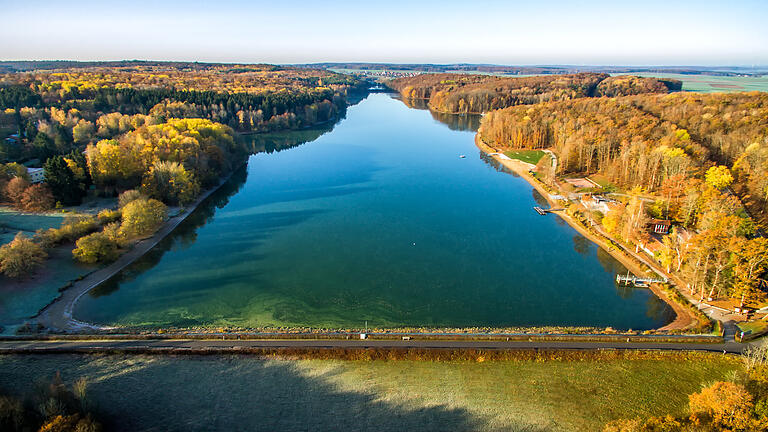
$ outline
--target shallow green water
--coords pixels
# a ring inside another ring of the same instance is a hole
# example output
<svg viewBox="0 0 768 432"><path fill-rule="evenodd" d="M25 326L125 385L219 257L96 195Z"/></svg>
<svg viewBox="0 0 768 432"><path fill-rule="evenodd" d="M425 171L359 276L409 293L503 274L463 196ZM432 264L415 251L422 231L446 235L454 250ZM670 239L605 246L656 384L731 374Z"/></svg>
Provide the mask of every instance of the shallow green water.
<svg viewBox="0 0 768 432"><path fill-rule="evenodd" d="M369 326L451 326L586 325L641 329L657 327L671 320L671 310L646 290L618 289L612 280L625 268L553 215L540 216L531 209L539 198L525 181L503 172L479 153L473 142L475 120L434 117L427 111L412 109L385 94L374 94L348 110L346 118L329 131L304 132L300 138L254 136L254 149L288 149L251 156L247 167L145 258L81 300L76 307L75 318L99 323L154 326L231 325L250 327L273 326L362 327L367 319ZM314 140L292 148L303 139Z"/></svg>

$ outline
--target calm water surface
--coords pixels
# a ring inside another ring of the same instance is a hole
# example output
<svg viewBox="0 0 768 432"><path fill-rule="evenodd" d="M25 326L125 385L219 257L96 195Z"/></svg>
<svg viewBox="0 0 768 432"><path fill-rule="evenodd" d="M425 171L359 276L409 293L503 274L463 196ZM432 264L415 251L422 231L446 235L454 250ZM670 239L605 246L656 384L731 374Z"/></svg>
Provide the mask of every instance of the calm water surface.
<svg viewBox="0 0 768 432"><path fill-rule="evenodd" d="M80 301L74 310L77 319L106 324L157 326L234 325L247 327L280 326L343 327L380 326L430 326L453 327L488 326L579 325L639 329L655 328L672 320L672 311L648 291L615 287L615 273L627 271L615 260L553 215L540 216L531 209L541 199L525 181L503 172L479 152L472 142L477 119L439 116L409 107L385 94L373 94L348 110L346 118L325 134L320 130L252 137L254 149L286 148L308 140L304 145L252 156L247 166L149 254Z"/></svg>

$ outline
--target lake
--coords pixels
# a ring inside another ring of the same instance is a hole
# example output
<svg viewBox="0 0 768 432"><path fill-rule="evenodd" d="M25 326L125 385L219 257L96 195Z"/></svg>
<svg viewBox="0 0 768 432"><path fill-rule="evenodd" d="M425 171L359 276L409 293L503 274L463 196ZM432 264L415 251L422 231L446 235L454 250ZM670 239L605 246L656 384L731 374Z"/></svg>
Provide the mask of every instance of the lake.
<svg viewBox="0 0 768 432"><path fill-rule="evenodd" d="M346 117L331 128L246 137L255 151L248 164L147 255L78 301L74 314L77 319L103 324L149 327L202 326L352 328L371 327L501 327L557 325L648 329L662 326L673 319L673 311L649 291L615 286L615 274L627 272L622 265L554 215L541 216L532 210L543 198L524 180L506 172L474 146L473 136L479 118L438 115L409 107L389 94L375 93L347 110Z"/></svg>

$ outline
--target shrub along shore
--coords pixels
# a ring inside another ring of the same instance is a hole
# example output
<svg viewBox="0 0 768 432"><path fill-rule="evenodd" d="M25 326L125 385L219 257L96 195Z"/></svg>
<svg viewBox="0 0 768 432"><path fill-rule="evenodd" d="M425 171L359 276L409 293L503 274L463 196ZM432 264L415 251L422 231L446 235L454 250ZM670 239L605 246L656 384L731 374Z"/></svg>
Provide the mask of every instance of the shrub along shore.
<svg viewBox="0 0 768 432"><path fill-rule="evenodd" d="M676 319L658 330L665 332L678 333L707 333L711 331L713 324L711 320L699 310L692 308L689 302L679 296L670 295L656 284L651 284L650 288L655 295L672 307L676 315ZM608 243L606 239L602 238L564 211L552 212L562 219L578 232L603 249L629 269L636 274L644 274L647 267L615 246ZM558 207L558 203L552 200L551 196L552 190L547 186L528 173L529 169L527 165L523 165L514 160L506 160L497 156L491 156L497 161L523 178L543 196L552 208ZM497 153L497 150L487 145L483 140L480 131L475 135L475 145L486 154Z"/></svg>

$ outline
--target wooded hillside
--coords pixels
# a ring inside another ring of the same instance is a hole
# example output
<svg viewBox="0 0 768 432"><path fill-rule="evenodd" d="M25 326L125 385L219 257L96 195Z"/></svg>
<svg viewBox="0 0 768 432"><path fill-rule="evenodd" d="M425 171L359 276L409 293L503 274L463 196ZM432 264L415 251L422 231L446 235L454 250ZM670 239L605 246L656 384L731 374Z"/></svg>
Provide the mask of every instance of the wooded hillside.
<svg viewBox="0 0 768 432"><path fill-rule="evenodd" d="M444 74L424 74L413 77L401 78L390 81L388 85L402 94L404 98L415 98L428 99L430 108L436 111L454 113L480 113L511 106L536 104L541 102L558 101L594 96L612 96L659 92L664 93L682 88L679 81L627 76L611 77L607 74L593 73L523 77L503 77L487 75Z"/></svg>

